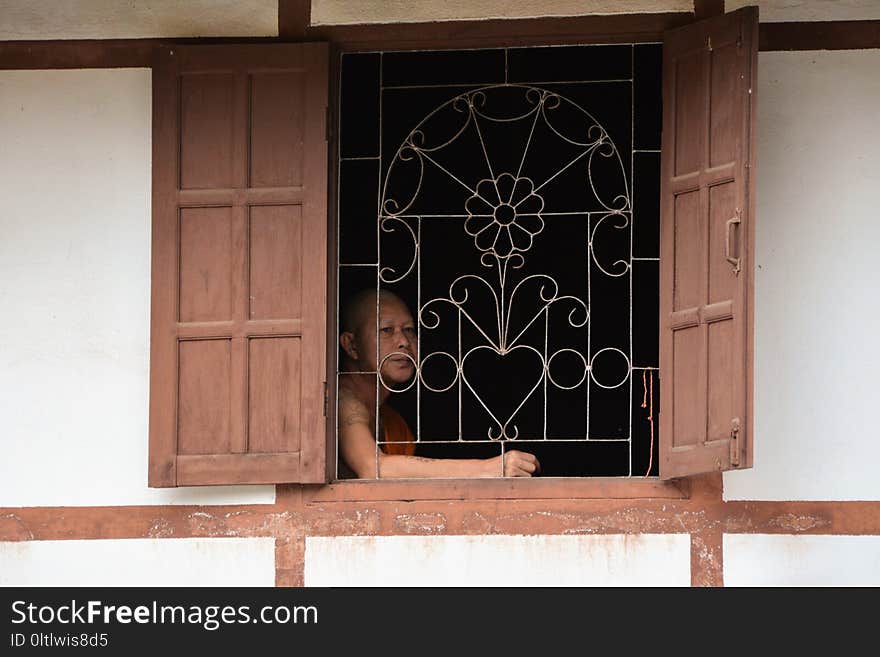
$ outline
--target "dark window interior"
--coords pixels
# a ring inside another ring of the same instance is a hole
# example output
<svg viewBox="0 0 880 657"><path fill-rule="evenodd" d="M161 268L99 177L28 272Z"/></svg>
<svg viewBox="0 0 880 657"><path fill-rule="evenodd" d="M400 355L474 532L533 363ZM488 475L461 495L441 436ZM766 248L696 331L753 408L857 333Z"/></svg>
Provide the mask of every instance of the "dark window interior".
<svg viewBox="0 0 880 657"><path fill-rule="evenodd" d="M418 437L417 455L436 457L488 457L510 448L531 451L541 460L544 476L640 476L657 474L659 209L661 105L661 45L641 44L350 54L342 54L339 119L339 215L338 296L341 301L358 289L384 287L401 295L419 321L420 377L406 390L390 399Z"/></svg>

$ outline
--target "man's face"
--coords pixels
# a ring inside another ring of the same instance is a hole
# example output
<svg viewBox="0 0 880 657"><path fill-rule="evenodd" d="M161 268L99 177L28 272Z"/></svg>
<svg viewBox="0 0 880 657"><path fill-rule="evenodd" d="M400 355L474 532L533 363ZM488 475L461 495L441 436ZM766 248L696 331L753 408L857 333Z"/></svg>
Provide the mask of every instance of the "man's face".
<svg viewBox="0 0 880 657"><path fill-rule="evenodd" d="M359 364L363 371L377 371L377 364L381 364L381 380L389 387L407 382L415 373L415 366L418 350L417 333L413 318L408 308L399 298L383 295L380 300L378 335L378 362L376 358L376 333L375 310L362 313L362 321L355 337L355 341Z"/></svg>

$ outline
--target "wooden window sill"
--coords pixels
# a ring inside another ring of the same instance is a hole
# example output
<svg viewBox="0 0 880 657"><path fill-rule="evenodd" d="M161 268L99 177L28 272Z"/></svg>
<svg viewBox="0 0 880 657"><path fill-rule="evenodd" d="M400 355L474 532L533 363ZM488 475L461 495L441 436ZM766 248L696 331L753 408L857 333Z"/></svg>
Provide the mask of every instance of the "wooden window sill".
<svg viewBox="0 0 880 657"><path fill-rule="evenodd" d="M530 478L398 480L341 480L320 486L306 486L304 493L305 503L368 501L489 500L513 499L517 500L548 499L688 499L691 495L687 480L662 481L656 478L628 478L596 477L592 478Z"/></svg>

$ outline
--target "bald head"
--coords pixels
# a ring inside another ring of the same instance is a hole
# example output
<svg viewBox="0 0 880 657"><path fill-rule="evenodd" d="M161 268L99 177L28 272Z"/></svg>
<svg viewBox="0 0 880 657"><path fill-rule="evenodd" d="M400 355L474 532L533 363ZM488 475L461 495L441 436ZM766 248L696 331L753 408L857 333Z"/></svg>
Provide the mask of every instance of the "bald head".
<svg viewBox="0 0 880 657"><path fill-rule="evenodd" d="M344 371L374 372L381 362L383 377L387 376L387 381L404 381L413 375L417 356L417 330L411 313L405 302L398 295L386 290L379 290L379 313L377 322L377 293L375 289L365 289L350 296L341 308L339 342L344 353L341 364Z"/></svg>
<svg viewBox="0 0 880 657"><path fill-rule="evenodd" d="M340 331L357 334L367 325L375 325L376 317L376 290L372 288L366 288L351 295L344 303L340 310ZM406 303L393 292L380 288L379 293L380 304L384 307L388 305L395 305L407 309Z"/></svg>

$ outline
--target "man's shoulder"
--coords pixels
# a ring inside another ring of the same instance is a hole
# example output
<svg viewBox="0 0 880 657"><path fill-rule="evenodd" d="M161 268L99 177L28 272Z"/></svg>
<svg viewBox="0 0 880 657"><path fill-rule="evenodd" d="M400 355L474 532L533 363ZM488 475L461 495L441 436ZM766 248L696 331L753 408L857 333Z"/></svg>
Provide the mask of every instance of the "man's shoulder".
<svg viewBox="0 0 880 657"><path fill-rule="evenodd" d="M347 423L354 422L359 422L369 423L370 419L370 413L367 404L356 395L349 389L340 385L338 394L339 410L339 415L340 421Z"/></svg>

